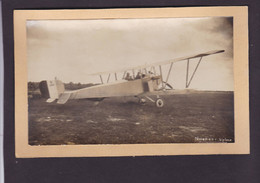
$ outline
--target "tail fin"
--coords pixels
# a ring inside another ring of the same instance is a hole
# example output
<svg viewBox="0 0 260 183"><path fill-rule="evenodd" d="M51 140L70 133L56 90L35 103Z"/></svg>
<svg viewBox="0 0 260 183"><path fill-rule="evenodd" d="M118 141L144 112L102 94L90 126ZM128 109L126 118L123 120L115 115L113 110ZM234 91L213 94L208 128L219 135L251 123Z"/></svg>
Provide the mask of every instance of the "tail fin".
<svg viewBox="0 0 260 183"><path fill-rule="evenodd" d="M60 96L65 90L64 84L59 80L46 80L48 81L44 81L40 82L40 89L42 96L48 98L47 102L52 102L57 99L59 99Z"/></svg>

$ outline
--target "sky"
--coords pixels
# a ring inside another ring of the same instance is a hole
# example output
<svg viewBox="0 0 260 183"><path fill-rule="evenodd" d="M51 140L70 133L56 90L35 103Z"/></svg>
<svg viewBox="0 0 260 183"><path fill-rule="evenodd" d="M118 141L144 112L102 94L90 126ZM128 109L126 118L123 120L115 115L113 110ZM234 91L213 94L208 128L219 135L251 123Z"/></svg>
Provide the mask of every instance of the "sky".
<svg viewBox="0 0 260 183"><path fill-rule="evenodd" d="M56 77L60 80L66 83L70 82L91 83L99 82L99 76L92 76L88 74L98 72L107 71L157 62L214 50L225 50L224 53L204 57L189 88L204 90L216 90L233 91L233 22L231 17L207 17L205 18L171 18L137 19L108 19L86 20L33 20L27 21L27 47L28 81L38 82L42 80L52 80ZM175 63L168 82L175 88L180 89L185 88L186 72L186 61ZM199 59L192 59L190 62L190 77ZM166 64L163 68L164 79L170 66Z"/></svg>

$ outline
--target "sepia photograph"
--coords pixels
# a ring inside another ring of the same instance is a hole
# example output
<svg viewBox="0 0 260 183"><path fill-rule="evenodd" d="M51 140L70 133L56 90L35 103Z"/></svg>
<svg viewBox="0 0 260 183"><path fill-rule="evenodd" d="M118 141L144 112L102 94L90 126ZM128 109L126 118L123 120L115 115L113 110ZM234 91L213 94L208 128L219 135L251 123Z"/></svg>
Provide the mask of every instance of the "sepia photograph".
<svg viewBox="0 0 260 183"><path fill-rule="evenodd" d="M191 152L183 154L211 153L219 153L229 145L233 147L241 142L241 137L237 132L241 127L235 110L239 109L237 99L239 95L236 73L239 61L237 54L241 48L237 48L237 34L234 28L236 14L224 13L221 17L219 12L208 15L195 10L195 16L184 16L186 11L178 15L158 16L142 13L148 16L134 16L130 13L124 17L119 16L112 10L104 11L105 16L97 16L91 11L83 10L79 11L77 16L69 16L69 11L39 11L18 11L22 16L23 28L18 27L24 35L22 40L20 34L16 33L16 54L23 57L23 62L19 62L16 56L16 68L23 66L23 78L21 86L24 95L22 100L26 105L20 110L27 111L22 123L17 123L20 118L16 117L16 145L22 149L20 138L27 147L38 151L42 148L57 148L56 156L64 148L97 148L99 153L103 155L102 148L111 151L107 155L122 155L120 147L127 147L131 149L130 154L136 155L151 155L152 147L166 147L171 154L175 154L172 147L190 147ZM210 150L200 151L201 145L206 149L209 144ZM149 147L146 153L136 150ZM25 130L22 134L18 125ZM18 68L15 77L19 77L17 73L21 72ZM84 13L91 18L84 18ZM230 154L235 151L225 151Z"/></svg>
<svg viewBox="0 0 260 183"><path fill-rule="evenodd" d="M175 143L201 143L214 142L219 143L234 142L233 57L233 17L206 17L204 18L168 18L146 19L78 20L31 20L26 22L27 34L28 91L29 139L29 145L97 144Z"/></svg>

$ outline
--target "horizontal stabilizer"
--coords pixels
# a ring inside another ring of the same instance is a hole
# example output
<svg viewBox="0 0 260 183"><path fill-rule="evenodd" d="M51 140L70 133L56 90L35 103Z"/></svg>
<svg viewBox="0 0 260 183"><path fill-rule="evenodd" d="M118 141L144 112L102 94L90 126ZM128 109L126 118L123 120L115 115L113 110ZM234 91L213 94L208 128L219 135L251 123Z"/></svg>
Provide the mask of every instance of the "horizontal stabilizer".
<svg viewBox="0 0 260 183"><path fill-rule="evenodd" d="M62 93L57 102L59 104L64 104L69 100L71 93Z"/></svg>
<svg viewBox="0 0 260 183"><path fill-rule="evenodd" d="M50 103L56 100L55 98L49 98L49 100L48 98L46 102Z"/></svg>

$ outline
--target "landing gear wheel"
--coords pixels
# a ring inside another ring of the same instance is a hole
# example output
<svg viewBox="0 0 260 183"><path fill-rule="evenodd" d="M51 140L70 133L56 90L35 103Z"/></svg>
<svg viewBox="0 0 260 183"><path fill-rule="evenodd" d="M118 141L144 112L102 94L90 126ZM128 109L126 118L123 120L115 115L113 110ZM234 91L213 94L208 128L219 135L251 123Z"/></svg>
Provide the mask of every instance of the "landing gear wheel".
<svg viewBox="0 0 260 183"><path fill-rule="evenodd" d="M147 101L143 98L140 98L139 101L140 104L144 105L146 102Z"/></svg>
<svg viewBox="0 0 260 183"><path fill-rule="evenodd" d="M155 103L157 107L163 107L164 105L164 101L160 98L158 98Z"/></svg>

